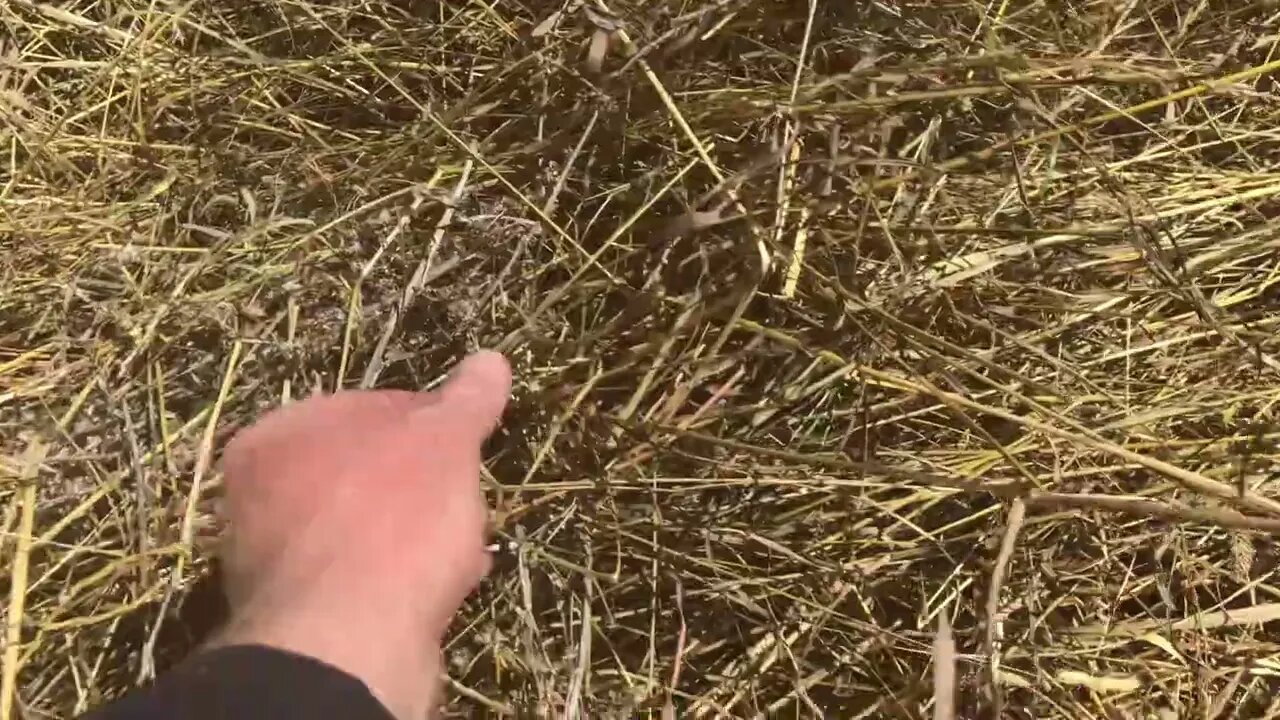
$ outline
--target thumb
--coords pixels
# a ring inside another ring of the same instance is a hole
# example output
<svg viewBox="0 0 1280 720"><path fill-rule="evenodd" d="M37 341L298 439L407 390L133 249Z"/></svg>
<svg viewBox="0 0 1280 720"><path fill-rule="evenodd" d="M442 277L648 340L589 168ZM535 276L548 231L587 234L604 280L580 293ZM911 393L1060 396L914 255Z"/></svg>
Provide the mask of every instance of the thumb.
<svg viewBox="0 0 1280 720"><path fill-rule="evenodd" d="M511 370L505 358L499 352L483 351L468 356L450 373L450 377L436 393L437 401L419 411L441 417L453 427L453 431L481 443L496 427L506 406L511 388Z"/></svg>

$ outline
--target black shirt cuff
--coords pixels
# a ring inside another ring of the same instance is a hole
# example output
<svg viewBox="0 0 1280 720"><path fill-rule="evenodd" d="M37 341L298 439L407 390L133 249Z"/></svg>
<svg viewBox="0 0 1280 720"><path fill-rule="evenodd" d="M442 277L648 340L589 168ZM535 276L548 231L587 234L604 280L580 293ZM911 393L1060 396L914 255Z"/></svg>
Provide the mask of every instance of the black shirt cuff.
<svg viewBox="0 0 1280 720"><path fill-rule="evenodd" d="M280 650L258 646L230 646L201 652L159 677L151 687L139 690L105 707L89 713L84 720L210 720L303 719L342 718L346 720L395 720L360 680L320 661Z"/></svg>

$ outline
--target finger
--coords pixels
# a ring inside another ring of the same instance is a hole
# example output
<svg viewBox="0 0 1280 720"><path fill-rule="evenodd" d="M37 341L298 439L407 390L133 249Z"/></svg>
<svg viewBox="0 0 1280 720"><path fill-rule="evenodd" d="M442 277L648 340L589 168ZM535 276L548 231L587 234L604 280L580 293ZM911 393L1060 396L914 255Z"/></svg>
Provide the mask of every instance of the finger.
<svg viewBox="0 0 1280 720"><path fill-rule="evenodd" d="M328 395L317 395L274 410L252 425L236 432L223 455L225 463L256 448L267 448L280 442L297 441L305 436L332 430L334 426L345 428L365 428L403 416L421 404L422 393L398 390L378 390L374 391L344 391Z"/></svg>
<svg viewBox="0 0 1280 720"><path fill-rule="evenodd" d="M446 383L435 393L439 401L421 409L417 414L438 418L449 424L450 430L478 443L483 441L496 427L506 406L511 388L511 371L506 359L498 352L485 351L469 355L454 369Z"/></svg>

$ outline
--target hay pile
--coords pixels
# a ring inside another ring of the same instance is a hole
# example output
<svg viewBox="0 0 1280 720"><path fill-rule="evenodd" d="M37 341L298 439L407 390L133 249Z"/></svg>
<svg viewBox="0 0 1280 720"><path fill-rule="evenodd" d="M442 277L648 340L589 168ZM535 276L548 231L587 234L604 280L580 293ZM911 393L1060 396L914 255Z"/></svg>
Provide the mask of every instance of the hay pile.
<svg viewBox="0 0 1280 720"><path fill-rule="evenodd" d="M470 348L502 347L517 365L516 399L490 454L488 489L502 528L497 571L457 626L450 650L454 709L461 715L896 717L933 716L934 628L949 619L956 646L957 716L1038 718L1267 717L1280 713L1280 584L1274 580L1280 492L1275 481L1279 369L1279 18L1276 3L1208 0L982 3L719 0L694 3L371 0L186 2L10 0L0 6L0 246L0 563L6 578L4 697L16 718L63 717L118 694L182 654L217 617L207 600L219 447L235 428L286 399L340 387L428 387Z"/></svg>

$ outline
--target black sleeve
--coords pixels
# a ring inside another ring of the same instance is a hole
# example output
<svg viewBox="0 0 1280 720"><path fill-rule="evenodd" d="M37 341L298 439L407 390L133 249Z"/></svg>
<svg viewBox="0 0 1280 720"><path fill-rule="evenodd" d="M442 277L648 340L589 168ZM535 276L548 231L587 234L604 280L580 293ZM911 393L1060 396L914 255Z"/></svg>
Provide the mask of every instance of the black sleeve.
<svg viewBox="0 0 1280 720"><path fill-rule="evenodd" d="M293 719L394 720L393 716L380 704L361 681L319 661L282 651L258 646L233 646L201 652L158 678L151 687L137 691L107 706L89 713L83 720L222 720Z"/></svg>

